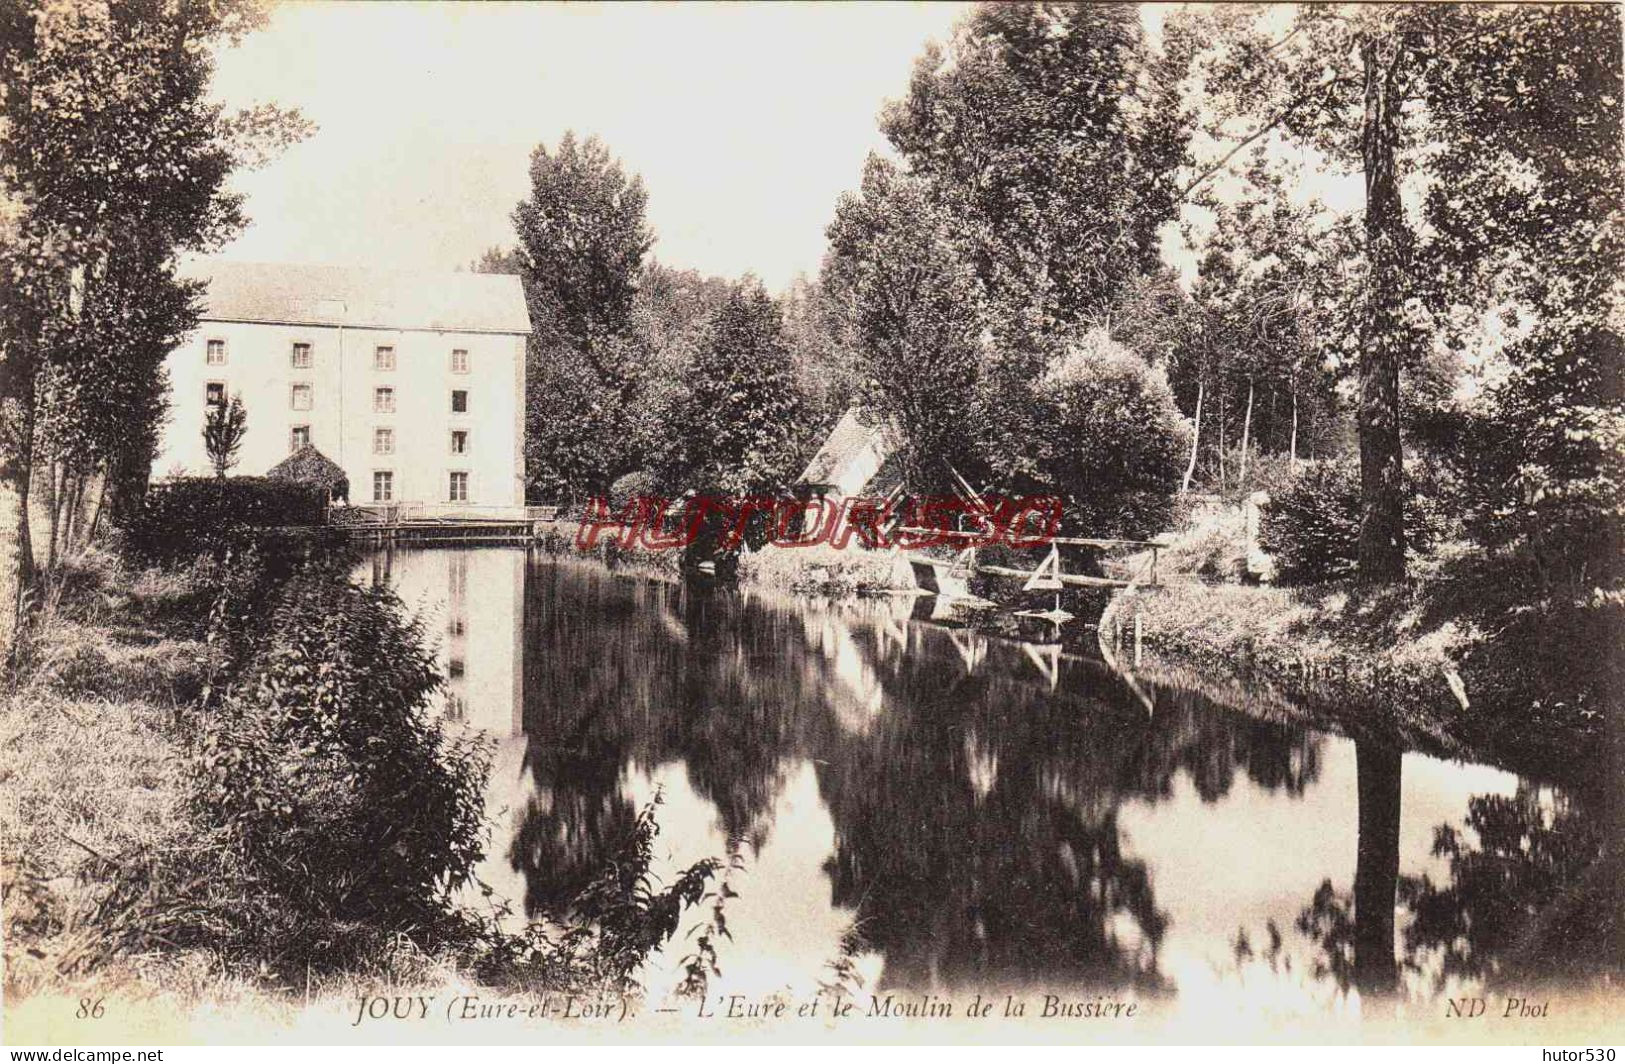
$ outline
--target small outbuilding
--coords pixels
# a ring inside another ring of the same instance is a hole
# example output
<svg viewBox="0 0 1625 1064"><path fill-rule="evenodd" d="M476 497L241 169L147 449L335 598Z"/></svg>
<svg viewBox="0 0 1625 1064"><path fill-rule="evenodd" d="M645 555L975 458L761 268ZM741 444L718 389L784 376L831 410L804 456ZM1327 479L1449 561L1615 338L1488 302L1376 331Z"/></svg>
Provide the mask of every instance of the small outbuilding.
<svg viewBox="0 0 1625 1064"><path fill-rule="evenodd" d="M820 497L837 500L858 495L873 487L878 475L897 450L896 434L883 420L871 413L854 406L844 413L798 479L797 490L805 497Z"/></svg>
<svg viewBox="0 0 1625 1064"><path fill-rule="evenodd" d="M318 487L325 491L330 502L349 502L349 483L344 470L313 445L308 443L301 446L285 459L271 468L266 475L269 479L286 480Z"/></svg>

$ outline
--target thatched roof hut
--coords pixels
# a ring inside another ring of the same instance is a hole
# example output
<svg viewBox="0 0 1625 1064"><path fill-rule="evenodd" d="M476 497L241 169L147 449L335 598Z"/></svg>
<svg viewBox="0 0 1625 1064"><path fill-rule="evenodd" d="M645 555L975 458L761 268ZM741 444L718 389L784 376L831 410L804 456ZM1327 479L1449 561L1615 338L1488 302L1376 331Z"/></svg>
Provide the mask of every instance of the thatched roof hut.
<svg viewBox="0 0 1625 1064"><path fill-rule="evenodd" d="M320 487L327 491L330 499L348 501L349 484L343 469L323 454L314 445L306 443L266 473L267 478L293 481Z"/></svg>

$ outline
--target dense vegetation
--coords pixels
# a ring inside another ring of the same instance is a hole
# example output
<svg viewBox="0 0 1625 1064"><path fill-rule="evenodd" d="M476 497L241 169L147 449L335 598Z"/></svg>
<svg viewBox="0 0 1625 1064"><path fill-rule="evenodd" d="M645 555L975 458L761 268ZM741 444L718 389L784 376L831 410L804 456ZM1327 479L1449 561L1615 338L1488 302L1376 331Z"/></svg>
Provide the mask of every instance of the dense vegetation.
<svg viewBox="0 0 1625 1064"><path fill-rule="evenodd" d="M834 210L822 271L775 295L753 278L714 279L654 262L644 186L596 139L569 135L532 153L528 194L514 209L515 242L474 265L521 276L535 330L528 346L527 476L534 499L784 490L835 419L858 402L899 434L899 475L909 489L1062 494L1070 530L1143 537L1177 523L1181 495L1270 493L1263 535L1292 591L1183 586L1163 600L1168 637L1217 660L1243 654L1280 674L1341 671L1375 704L1444 706L1457 733L1575 758L1620 750L1625 486L1625 202L1619 9L1603 6L1382 5L1142 12L1129 7L987 4L920 57L907 91L879 120L896 158L870 157ZM332 968L395 935L489 973L510 966L619 986L703 890L708 867L655 894L642 879L653 821L627 820L625 859L557 902L564 936L500 934L450 901L472 866L477 760L424 713L437 679L389 597L356 590L252 529L313 519L321 500L291 488L222 477L146 490L164 398L161 358L196 325L198 288L177 278L177 256L216 248L244 223L228 175L309 130L275 106L229 115L207 100L215 45L256 27L254 4L129 2L4 6L0 22L0 512L0 614L12 713L61 761L75 756L54 726L121 696L140 769L183 800L68 861L58 840L8 864L7 939L61 947L59 973L153 945L152 928L216 952L232 970ZM1424 934L1448 938L1472 901L1420 885ZM57 797L32 776L41 823L91 818L92 782ZM211 422L211 452L224 475L245 416L237 406ZM45 885L70 873L109 885L68 912ZM112 524L122 529L123 563L85 562L82 551ZM379 805L410 806L413 816L379 820ZM1313 189L1353 189L1342 208Z"/></svg>
<svg viewBox="0 0 1625 1064"><path fill-rule="evenodd" d="M176 478L151 487L122 522L122 547L135 562L164 565L202 554L214 554L231 545L245 546L254 541L255 530L274 527L315 527L325 520L326 499L324 490L298 482L257 477Z"/></svg>
<svg viewBox="0 0 1625 1064"><path fill-rule="evenodd" d="M255 542L246 536L218 549L152 570L133 571L95 551L69 564L64 592L43 612L20 662L19 684L0 704L10 734L0 766L17 801L3 828L14 841L3 867L8 993L23 993L100 970L114 982L130 974L158 989L237 978L274 990L334 984L373 973L392 984L422 980L430 966L497 985L614 992L635 990L643 962L676 932L683 912L703 899L717 864L704 860L658 888L648 879L655 825L652 806L604 839L604 858L530 924L470 904L478 892L474 872L489 834L482 802L489 741L446 722L432 702L443 681L421 630L390 591L352 584L345 552L282 536ZM92 720L118 752L96 760L97 785L61 771ZM688 980L701 987L711 969L696 952Z"/></svg>

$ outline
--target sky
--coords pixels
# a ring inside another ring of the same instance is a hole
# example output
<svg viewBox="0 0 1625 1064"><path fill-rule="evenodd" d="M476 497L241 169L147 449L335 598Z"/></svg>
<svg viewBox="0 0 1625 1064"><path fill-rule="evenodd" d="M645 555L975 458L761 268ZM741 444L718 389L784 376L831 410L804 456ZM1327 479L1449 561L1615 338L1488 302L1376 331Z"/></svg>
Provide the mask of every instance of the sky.
<svg viewBox="0 0 1625 1064"><path fill-rule="evenodd" d="M597 135L648 188L655 257L670 265L733 278L752 271L777 292L800 272L816 277L837 197L857 186L866 154L886 148L876 120L884 101L903 94L915 59L930 39L944 40L963 6L943 3L712 5L605 5L298 2L275 7L268 26L220 55L213 92L230 108L272 103L298 108L318 129L261 170L234 176L253 222L221 255L235 260L333 263L450 270L465 266L487 247L512 244L511 210L528 189L528 155L540 141L553 146L566 129Z"/></svg>

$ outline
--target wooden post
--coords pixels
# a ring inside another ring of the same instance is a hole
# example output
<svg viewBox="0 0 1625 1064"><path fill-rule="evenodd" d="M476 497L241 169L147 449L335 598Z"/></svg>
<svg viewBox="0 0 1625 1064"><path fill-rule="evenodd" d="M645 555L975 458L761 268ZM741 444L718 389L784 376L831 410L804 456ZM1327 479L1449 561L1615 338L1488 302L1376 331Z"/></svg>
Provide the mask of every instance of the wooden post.
<svg viewBox="0 0 1625 1064"><path fill-rule="evenodd" d="M1142 614L1136 609L1134 616L1134 664L1137 669L1141 664L1142 641Z"/></svg>

